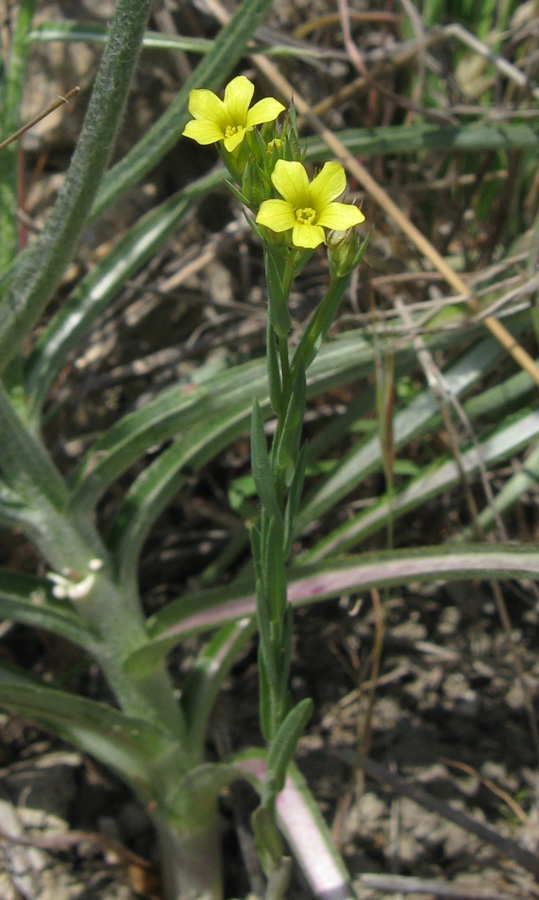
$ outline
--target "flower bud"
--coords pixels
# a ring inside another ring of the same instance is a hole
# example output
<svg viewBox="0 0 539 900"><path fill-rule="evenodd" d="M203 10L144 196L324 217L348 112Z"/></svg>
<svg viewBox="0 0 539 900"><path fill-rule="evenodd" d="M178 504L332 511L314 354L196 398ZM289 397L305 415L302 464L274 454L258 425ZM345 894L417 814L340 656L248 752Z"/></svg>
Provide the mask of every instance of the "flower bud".
<svg viewBox="0 0 539 900"><path fill-rule="evenodd" d="M242 184L242 192L248 202L249 206L253 211L257 210L262 202L271 196L271 188L267 178L257 163L255 159L251 157L247 162L243 173Z"/></svg>
<svg viewBox="0 0 539 900"><path fill-rule="evenodd" d="M367 248L370 235L361 243L358 234L351 229L346 231L332 231L328 233L327 240L328 258L332 277L341 278L350 275L360 262Z"/></svg>

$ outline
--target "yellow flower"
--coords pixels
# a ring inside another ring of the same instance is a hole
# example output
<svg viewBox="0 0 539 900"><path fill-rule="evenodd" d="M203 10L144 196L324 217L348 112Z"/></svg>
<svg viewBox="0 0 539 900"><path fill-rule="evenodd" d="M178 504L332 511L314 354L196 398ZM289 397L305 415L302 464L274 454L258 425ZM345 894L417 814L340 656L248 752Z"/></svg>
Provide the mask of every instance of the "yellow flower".
<svg viewBox="0 0 539 900"><path fill-rule="evenodd" d="M304 166L299 162L278 159L271 177L272 182L283 199L271 199L263 202L256 217L256 222L278 233L292 230L292 244L299 248L313 249L326 241L324 228L340 231L345 231L364 221L365 217L357 207L340 202L335 202L336 198L344 193L346 186L346 176L342 166L335 162L327 162L310 184Z"/></svg>
<svg viewBox="0 0 539 900"><path fill-rule="evenodd" d="M254 126L275 120L285 107L274 98L264 98L249 108L254 92L254 84L244 76L236 76L226 87L223 101L210 90L203 89L191 90L189 98L189 111L194 118L185 127L183 134L204 145L223 141L226 150L232 152L241 144L247 132L251 131Z"/></svg>

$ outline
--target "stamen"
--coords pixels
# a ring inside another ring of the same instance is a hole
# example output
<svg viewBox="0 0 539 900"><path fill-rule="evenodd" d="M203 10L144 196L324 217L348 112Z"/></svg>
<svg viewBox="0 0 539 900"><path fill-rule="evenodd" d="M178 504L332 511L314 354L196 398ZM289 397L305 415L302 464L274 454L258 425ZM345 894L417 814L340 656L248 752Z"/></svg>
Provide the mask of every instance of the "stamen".
<svg viewBox="0 0 539 900"><path fill-rule="evenodd" d="M315 220L316 216L316 211L310 207L304 208L297 208L294 210L296 221L300 224L313 224Z"/></svg>

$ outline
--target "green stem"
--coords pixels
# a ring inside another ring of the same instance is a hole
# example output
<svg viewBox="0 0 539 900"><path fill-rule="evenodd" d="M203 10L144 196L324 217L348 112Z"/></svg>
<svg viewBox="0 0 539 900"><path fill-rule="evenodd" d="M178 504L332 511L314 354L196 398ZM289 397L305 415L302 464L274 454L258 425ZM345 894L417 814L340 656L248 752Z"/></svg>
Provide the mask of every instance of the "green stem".
<svg viewBox="0 0 539 900"><path fill-rule="evenodd" d="M279 353L281 368L281 372L283 401L282 406L285 411L286 409L291 392L292 386L289 358L288 336L282 337L278 337Z"/></svg>
<svg viewBox="0 0 539 900"><path fill-rule="evenodd" d="M66 504L68 495L66 487L40 439L32 434L25 428L0 380L0 469L6 483L30 504L34 495L46 498L50 505L57 510L62 509Z"/></svg>
<svg viewBox="0 0 539 900"><path fill-rule="evenodd" d="M20 254L0 282L2 310L0 329L0 366L2 371L18 352L26 336L41 314L58 285L75 249L112 153L135 67L152 0L118 0L109 35L80 137L64 183L43 232L26 251Z"/></svg>
<svg viewBox="0 0 539 900"><path fill-rule="evenodd" d="M0 469L8 487L18 495L23 505L19 514L22 529L43 554L54 571L70 577L75 583L82 581L91 574L93 561L100 560L102 564L86 594L69 598L98 640L97 659L123 710L127 713L160 722L183 737L185 731L166 670L158 668L141 678L130 678L123 672L122 665L125 657L146 642L147 638L142 611L137 597L121 592L115 582L113 568L101 539L88 518L73 520L66 511L68 494L62 479L40 441L25 428L0 383Z"/></svg>
<svg viewBox="0 0 539 900"><path fill-rule="evenodd" d="M176 829L172 821L154 816L157 823L157 832L160 849L163 881L163 893L166 900L223 900L222 857L217 812L217 805L214 806L213 814L209 814L203 827L193 832L185 832L184 828Z"/></svg>

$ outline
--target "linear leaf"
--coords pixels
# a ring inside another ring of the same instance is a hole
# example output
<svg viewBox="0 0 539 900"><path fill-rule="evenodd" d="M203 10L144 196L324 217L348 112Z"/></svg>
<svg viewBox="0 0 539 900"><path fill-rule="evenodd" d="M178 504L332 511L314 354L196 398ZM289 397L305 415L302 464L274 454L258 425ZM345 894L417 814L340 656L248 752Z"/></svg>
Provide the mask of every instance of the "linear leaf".
<svg viewBox="0 0 539 900"><path fill-rule="evenodd" d="M389 515L396 519L458 483L462 477L461 473L471 474L479 469L480 465L492 464L517 452L539 436L539 413L533 412L499 430L490 437L461 455L459 466L453 458L431 466L428 472L423 473L403 490L393 495L390 502L384 498L372 508L352 518L321 541L303 557L304 562L312 562L332 554L345 552L385 526ZM533 478L526 477L526 466L516 476L507 496L513 502L533 485ZM479 517L488 525L492 519L492 511L488 506ZM505 497L498 495L495 500L496 507L507 508ZM473 534L465 532L464 537L471 540ZM532 459L536 460L539 456L537 450Z"/></svg>
<svg viewBox="0 0 539 900"><path fill-rule="evenodd" d="M129 717L103 704L50 688L35 686L11 685L4 682L0 694L0 707L5 710L36 721L113 769L121 777L127 780L150 799L150 783L149 779L159 757L168 755L172 750L172 743L157 727L142 720Z"/></svg>
<svg viewBox="0 0 539 900"><path fill-rule="evenodd" d="M38 339L27 362L25 376L26 389L31 401L33 416L37 415L52 383L64 365L68 354L80 339L85 336L96 319L124 287L126 280L133 277L167 240L191 208L194 202L209 189L217 186L220 180L215 174L211 174L179 192L158 206L136 223L120 240L109 254L80 282L59 311L50 321Z"/></svg>
<svg viewBox="0 0 539 900"><path fill-rule="evenodd" d="M117 0L109 36L100 64L81 133L67 174L45 226L39 235L14 261L0 279L2 314L0 318L0 368L4 369L16 355L59 284L87 220L94 199L110 158L122 116L151 4L150 0Z"/></svg>
<svg viewBox="0 0 539 900"><path fill-rule="evenodd" d="M150 448L191 428L203 421L207 422L227 410L233 415L241 405L245 411L245 432L249 421L252 401L257 398L264 413L269 415L269 403L265 362L261 360L247 363L206 379L202 384L181 383L165 390L143 408L127 415L101 436L86 454L72 480L72 507L85 509L96 504L106 489ZM351 331L324 347L310 369L307 388L308 397L316 396L323 391L371 375L373 362L373 350L361 331ZM415 353L409 345L402 345L394 351L396 372L402 372L415 362ZM438 334L428 340L428 347L433 350L446 346L447 336ZM477 336L478 328L470 327L469 335L471 341Z"/></svg>
<svg viewBox="0 0 539 900"><path fill-rule="evenodd" d="M51 581L23 574L1 570L0 575L0 617L53 632L91 651L94 645L94 637L79 616L73 611L68 603L61 604L53 597Z"/></svg>
<svg viewBox="0 0 539 900"><path fill-rule="evenodd" d="M312 493L298 517L298 528L301 529L332 507L358 485L369 474L380 469L382 465L382 456L379 437L376 435L367 439L351 450L330 477ZM486 338L461 357L444 376L444 391L449 396L459 396L468 389L499 359L503 352L499 344L491 338ZM414 436L425 431L439 416L439 401L429 389L425 389L404 409L395 416L393 422L393 437L395 448L401 447Z"/></svg>
<svg viewBox="0 0 539 900"><path fill-rule="evenodd" d="M407 154L430 150L450 152L457 151L511 149L535 149L539 138L539 123L514 124L497 122L486 122L452 127L441 127L431 124L387 126L369 129L351 129L338 133L339 139L351 153L363 156L380 155ZM328 153L327 144L313 137L309 142L307 158L312 161L321 161L327 158Z"/></svg>
<svg viewBox="0 0 539 900"><path fill-rule="evenodd" d="M307 566L297 565L289 570L288 601L292 606L304 606L351 593L362 593L373 587L403 586L412 581L428 582L465 580L475 578L504 581L519 578L539 580L539 550L527 547L499 547L488 545L459 545L458 549L450 547L407 549L352 556L343 560L321 562ZM214 630L224 623L255 615L256 605L253 583L247 579L241 579L225 587L191 594L171 602L159 613L147 620L149 643L130 656L130 665L143 664L147 653L154 660L160 652L163 656L191 635Z"/></svg>

